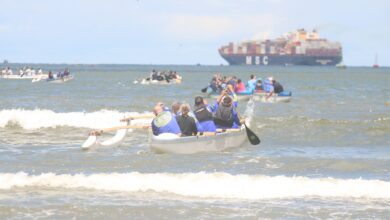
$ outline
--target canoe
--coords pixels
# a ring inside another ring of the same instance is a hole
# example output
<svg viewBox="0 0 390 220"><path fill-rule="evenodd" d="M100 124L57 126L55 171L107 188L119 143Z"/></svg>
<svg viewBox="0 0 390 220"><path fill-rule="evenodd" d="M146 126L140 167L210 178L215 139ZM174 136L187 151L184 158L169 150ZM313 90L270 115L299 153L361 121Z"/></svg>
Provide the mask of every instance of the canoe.
<svg viewBox="0 0 390 220"><path fill-rule="evenodd" d="M40 78L45 79L47 78L47 75L45 74L41 75L26 75L22 76L18 75L2 75L0 78L7 79L13 79L17 80L21 79L19 80L26 79L36 79Z"/></svg>
<svg viewBox="0 0 390 220"><path fill-rule="evenodd" d="M181 79L172 79L168 82L165 80L160 81L156 80L149 80L144 79L140 80L136 80L133 82L134 84L151 85L166 85L175 84L179 84L181 83Z"/></svg>
<svg viewBox="0 0 390 220"><path fill-rule="evenodd" d="M231 129L235 131L228 130L224 132L218 133L215 135L211 135L203 136L205 135L194 136L180 137L174 134L168 133L161 134L157 136L153 135L150 135L150 147L154 152L159 153L187 154L191 154L205 152L214 152L223 151L232 148L240 147L247 141L246 130L243 124L240 129Z"/></svg>
<svg viewBox="0 0 390 220"><path fill-rule="evenodd" d="M272 103L287 102L291 101L292 96L280 96L276 94L273 95L267 99L266 100L266 95L267 97L268 93L253 93L254 101L256 101L266 103Z"/></svg>
<svg viewBox="0 0 390 220"><path fill-rule="evenodd" d="M71 75L67 76L58 78L51 79L47 79L47 82L54 83L63 83L68 81L73 80L73 76Z"/></svg>
<svg viewBox="0 0 390 220"><path fill-rule="evenodd" d="M236 93L237 101L249 101L252 96L252 94L242 94ZM220 95L217 93L210 93L208 94L207 94L206 98L208 98L217 99Z"/></svg>

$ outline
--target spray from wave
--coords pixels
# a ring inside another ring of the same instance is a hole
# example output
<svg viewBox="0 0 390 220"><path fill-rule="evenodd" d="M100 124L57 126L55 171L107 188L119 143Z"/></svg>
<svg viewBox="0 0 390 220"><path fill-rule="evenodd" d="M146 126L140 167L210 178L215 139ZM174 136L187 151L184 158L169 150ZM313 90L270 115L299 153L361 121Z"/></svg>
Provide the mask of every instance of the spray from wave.
<svg viewBox="0 0 390 220"><path fill-rule="evenodd" d="M82 112L75 112L59 113L49 110L44 110L38 109L34 110L14 109L8 110L0 110L0 128L4 128L8 125L18 125L24 129L54 128L61 126L65 126L83 128L90 128L94 129L121 125L119 120L125 117L138 115L141 113L133 112L123 112L108 110L102 110L88 113ZM131 124L136 124L149 123L151 119L138 119Z"/></svg>
<svg viewBox="0 0 390 220"><path fill-rule="evenodd" d="M183 196L210 198L233 199L252 199L289 198L311 196L325 197L390 199L390 182L378 180L350 179L318 178L297 177L252 175L233 175L226 173L183 173L179 174L165 173L145 174L136 172L126 173L91 174L92 175L77 174L73 175L65 174L58 175L54 173L46 173L39 175L30 175L23 172L17 173L0 173L0 190L9 190L16 187L46 187L72 189L81 188L96 190L118 191L131 192L143 192L151 190L160 193L172 193Z"/></svg>

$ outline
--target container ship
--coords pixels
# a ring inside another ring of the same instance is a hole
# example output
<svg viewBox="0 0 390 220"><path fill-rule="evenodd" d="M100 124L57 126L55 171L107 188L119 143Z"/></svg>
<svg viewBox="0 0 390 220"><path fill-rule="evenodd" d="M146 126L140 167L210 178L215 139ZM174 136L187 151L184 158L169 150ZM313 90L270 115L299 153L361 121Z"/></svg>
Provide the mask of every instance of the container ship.
<svg viewBox="0 0 390 220"><path fill-rule="evenodd" d="M304 29L298 29L297 31L286 34L285 35L274 40L248 41L237 43L230 43L226 46L222 46L219 50L220 55L231 65L276 65L281 66L298 65L321 66L334 66L342 61L342 45L338 42L332 42L320 37L316 30L309 32Z"/></svg>

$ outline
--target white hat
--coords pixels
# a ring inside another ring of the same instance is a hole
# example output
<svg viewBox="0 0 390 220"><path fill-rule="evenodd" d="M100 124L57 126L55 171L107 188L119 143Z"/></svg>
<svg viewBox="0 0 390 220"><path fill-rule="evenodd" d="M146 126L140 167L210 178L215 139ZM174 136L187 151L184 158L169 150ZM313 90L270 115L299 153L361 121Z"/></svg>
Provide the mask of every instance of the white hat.
<svg viewBox="0 0 390 220"><path fill-rule="evenodd" d="M268 78L269 81L273 81L275 79L271 76L269 77Z"/></svg>

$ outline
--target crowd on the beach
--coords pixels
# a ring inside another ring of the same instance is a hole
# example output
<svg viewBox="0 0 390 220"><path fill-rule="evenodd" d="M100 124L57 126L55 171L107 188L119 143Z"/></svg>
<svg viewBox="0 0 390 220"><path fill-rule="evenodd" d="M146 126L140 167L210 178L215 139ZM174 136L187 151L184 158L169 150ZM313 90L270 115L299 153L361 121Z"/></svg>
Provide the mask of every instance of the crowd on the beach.
<svg viewBox="0 0 390 220"><path fill-rule="evenodd" d="M176 80L176 79L180 80L181 78L181 76L176 73L178 72L170 70L168 71L157 71L153 69L148 78L146 78L147 81L151 80L164 81L170 82L172 80Z"/></svg>
<svg viewBox="0 0 390 220"><path fill-rule="evenodd" d="M214 103L210 104L200 96L195 97L193 111L188 103L174 102L170 108L162 103L161 102L157 103L153 109L155 117L152 122L152 130L154 135L158 135L162 133L171 133L183 136L190 136L199 134L215 134L218 128L223 129L239 128L242 124L232 98L225 91L218 97Z"/></svg>

